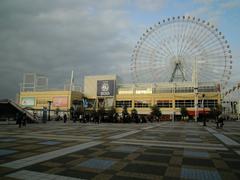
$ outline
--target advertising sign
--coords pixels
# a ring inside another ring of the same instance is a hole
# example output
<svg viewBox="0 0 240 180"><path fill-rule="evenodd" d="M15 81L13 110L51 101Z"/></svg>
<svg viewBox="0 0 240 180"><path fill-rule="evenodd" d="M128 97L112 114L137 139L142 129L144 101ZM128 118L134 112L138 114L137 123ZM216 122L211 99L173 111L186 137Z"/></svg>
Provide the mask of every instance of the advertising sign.
<svg viewBox="0 0 240 180"><path fill-rule="evenodd" d="M34 106L35 104L35 98L33 97L22 97L21 100L21 105L26 106Z"/></svg>
<svg viewBox="0 0 240 180"><path fill-rule="evenodd" d="M68 97L66 96L56 96L58 97L53 97L53 105L52 103L53 107L67 107L68 105Z"/></svg>
<svg viewBox="0 0 240 180"><path fill-rule="evenodd" d="M97 83L97 96L114 96L115 94L115 81L113 80L98 80Z"/></svg>

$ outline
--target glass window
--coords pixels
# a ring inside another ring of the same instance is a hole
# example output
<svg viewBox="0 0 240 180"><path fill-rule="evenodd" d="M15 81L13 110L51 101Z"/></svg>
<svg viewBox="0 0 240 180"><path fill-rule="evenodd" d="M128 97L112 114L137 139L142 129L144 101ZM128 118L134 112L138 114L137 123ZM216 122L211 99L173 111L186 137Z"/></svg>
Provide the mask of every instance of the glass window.
<svg viewBox="0 0 240 180"><path fill-rule="evenodd" d="M194 107L194 100L176 100L175 102L175 106L176 108L187 107L185 108L190 107Z"/></svg>
<svg viewBox="0 0 240 180"><path fill-rule="evenodd" d="M124 108L122 107L127 106L129 108L133 107L132 106L132 101L131 100L128 100L124 101L116 101L116 107L119 108Z"/></svg>
<svg viewBox="0 0 240 180"><path fill-rule="evenodd" d="M134 103L134 107L139 108L145 108L150 107L151 103L151 101L147 100L138 100L140 101L135 101Z"/></svg>
<svg viewBox="0 0 240 180"><path fill-rule="evenodd" d="M204 107L212 108L217 106L217 100L206 99L205 101L204 99ZM202 100L199 100L198 103L199 103L199 107L202 107Z"/></svg>
<svg viewBox="0 0 240 180"><path fill-rule="evenodd" d="M172 101L170 100L158 100L157 103L156 103L158 107L163 108L161 107L168 108L172 107Z"/></svg>

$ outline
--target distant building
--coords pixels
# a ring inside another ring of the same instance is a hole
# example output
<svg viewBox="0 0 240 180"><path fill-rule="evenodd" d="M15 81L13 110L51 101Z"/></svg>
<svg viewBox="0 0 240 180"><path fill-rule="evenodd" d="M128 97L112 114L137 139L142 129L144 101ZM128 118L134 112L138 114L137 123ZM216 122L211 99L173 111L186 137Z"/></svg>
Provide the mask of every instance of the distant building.
<svg viewBox="0 0 240 180"><path fill-rule="evenodd" d="M196 100L197 97L198 113L200 114L204 111L207 113L212 108L216 107L220 102L221 95L220 94L219 85L215 83L198 83L198 93L194 92L195 87L193 82L168 82L153 84L118 84L118 79L117 75L101 75L97 76L84 76L84 92L74 91L48 91L24 91L20 92L20 104L23 106L27 106L36 109L41 109L45 106L48 107L48 101L52 101L52 109L59 108L65 110L69 110L74 100L80 101L86 110L97 109L101 107L108 109L115 107L117 112L121 114L123 106L127 106L129 113L134 107L138 112L140 114L150 114L150 107L156 104L161 110L163 115L170 118L171 115L176 114L180 114L180 110L182 107L186 107L190 115L194 116Z"/></svg>

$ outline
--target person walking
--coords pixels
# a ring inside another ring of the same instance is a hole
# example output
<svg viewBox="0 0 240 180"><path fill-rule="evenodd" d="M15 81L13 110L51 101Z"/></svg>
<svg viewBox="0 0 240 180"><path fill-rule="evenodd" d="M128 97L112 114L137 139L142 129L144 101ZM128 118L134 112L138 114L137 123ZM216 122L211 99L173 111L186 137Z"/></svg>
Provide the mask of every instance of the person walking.
<svg viewBox="0 0 240 180"><path fill-rule="evenodd" d="M24 127L26 127L27 119L26 113L24 113L22 117L22 122Z"/></svg>
<svg viewBox="0 0 240 180"><path fill-rule="evenodd" d="M220 128L223 128L224 123L223 122L223 116L220 116L219 120L218 118L218 123L220 124Z"/></svg>
<svg viewBox="0 0 240 180"><path fill-rule="evenodd" d="M18 113L16 115L16 124L18 124L19 128L21 128L22 122L22 115Z"/></svg>
<svg viewBox="0 0 240 180"><path fill-rule="evenodd" d="M67 116L65 112L63 118L64 119L64 123L68 122L67 121Z"/></svg>

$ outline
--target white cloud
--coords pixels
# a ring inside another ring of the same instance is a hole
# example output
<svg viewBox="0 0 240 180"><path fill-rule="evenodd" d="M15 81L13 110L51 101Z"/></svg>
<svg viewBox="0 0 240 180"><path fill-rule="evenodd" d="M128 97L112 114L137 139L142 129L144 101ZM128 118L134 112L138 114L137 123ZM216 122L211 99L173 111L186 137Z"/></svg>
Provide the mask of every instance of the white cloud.
<svg viewBox="0 0 240 180"><path fill-rule="evenodd" d="M166 0L133 0L137 7L141 9L141 10L148 11L156 11L161 9L165 6L166 2Z"/></svg>
<svg viewBox="0 0 240 180"><path fill-rule="evenodd" d="M203 4L210 4L214 2L214 0L194 0L192 1L198 3Z"/></svg>
<svg viewBox="0 0 240 180"><path fill-rule="evenodd" d="M233 0L235 1L230 1L224 2L220 4L220 7L224 9L230 9L239 8L240 6L240 1L238 0Z"/></svg>

